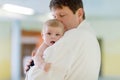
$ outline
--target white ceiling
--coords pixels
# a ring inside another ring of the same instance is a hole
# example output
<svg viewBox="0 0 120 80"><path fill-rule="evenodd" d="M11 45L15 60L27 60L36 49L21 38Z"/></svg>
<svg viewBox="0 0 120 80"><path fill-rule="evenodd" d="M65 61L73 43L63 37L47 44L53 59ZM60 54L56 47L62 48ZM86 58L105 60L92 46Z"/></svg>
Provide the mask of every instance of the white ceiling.
<svg viewBox="0 0 120 80"><path fill-rule="evenodd" d="M0 0L0 6L1 6L6 3L9 3L22 6L27 7L34 9L36 14L41 14L47 12L49 12L49 1L51 0Z"/></svg>
<svg viewBox="0 0 120 80"><path fill-rule="evenodd" d="M114 16L112 17L116 16L120 16L120 7L119 3L120 5L120 0L83 0L84 4L85 11L87 16ZM27 7L31 8L35 10L35 15L41 15L45 14L49 12L49 4L50 0L0 0L0 6L2 6L2 4L9 3L18 5ZM6 13L4 13L1 9L0 12L0 17L1 17L6 14ZM9 14L11 16L9 12L8 14L7 12L7 15Z"/></svg>

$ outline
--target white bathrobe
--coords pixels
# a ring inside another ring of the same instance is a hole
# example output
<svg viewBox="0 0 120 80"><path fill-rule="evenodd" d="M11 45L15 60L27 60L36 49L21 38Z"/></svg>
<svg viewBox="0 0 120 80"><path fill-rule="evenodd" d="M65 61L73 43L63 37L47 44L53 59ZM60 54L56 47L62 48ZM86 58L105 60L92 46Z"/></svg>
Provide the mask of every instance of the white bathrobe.
<svg viewBox="0 0 120 80"><path fill-rule="evenodd" d="M66 32L65 33L63 37L53 45L46 49L44 53L47 54L44 61L52 63L51 67L49 72L45 72L39 68L35 66L31 68L28 72L26 76L26 80L98 80L99 73L100 67L100 50L99 45L93 30L91 28L88 23L84 20L78 27L70 30Z"/></svg>

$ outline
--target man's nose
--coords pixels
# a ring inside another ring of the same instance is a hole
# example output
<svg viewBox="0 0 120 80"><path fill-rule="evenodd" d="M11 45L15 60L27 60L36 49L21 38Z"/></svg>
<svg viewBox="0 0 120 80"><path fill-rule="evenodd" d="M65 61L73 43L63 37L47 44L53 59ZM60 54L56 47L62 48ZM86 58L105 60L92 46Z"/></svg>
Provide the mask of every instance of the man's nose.
<svg viewBox="0 0 120 80"><path fill-rule="evenodd" d="M57 16L54 18L58 20L61 21L61 18L58 16Z"/></svg>

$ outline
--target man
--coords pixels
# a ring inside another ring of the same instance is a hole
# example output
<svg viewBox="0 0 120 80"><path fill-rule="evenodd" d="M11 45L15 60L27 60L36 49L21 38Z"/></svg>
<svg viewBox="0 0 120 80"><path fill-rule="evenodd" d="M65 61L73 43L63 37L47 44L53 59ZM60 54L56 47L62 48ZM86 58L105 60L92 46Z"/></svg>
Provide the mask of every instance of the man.
<svg viewBox="0 0 120 80"><path fill-rule="evenodd" d="M36 58L39 56L35 56L34 60L35 64L36 67L32 67L28 73L28 74L30 77L31 78L27 80L43 80L41 79L48 80L98 80L99 73L100 67L100 50L98 42L95 35L94 36L94 32L89 25L85 20L85 13L84 13L82 0L51 0L50 5L50 9L54 17L55 18L62 22L64 24L66 31L63 37L52 46L46 49L45 53L49 54L45 60L45 63L37 64L37 63L41 62ZM38 66L42 66L42 68L45 68L45 64L48 63L52 63L51 66L47 72L46 72ZM44 75L46 77L41 77Z"/></svg>

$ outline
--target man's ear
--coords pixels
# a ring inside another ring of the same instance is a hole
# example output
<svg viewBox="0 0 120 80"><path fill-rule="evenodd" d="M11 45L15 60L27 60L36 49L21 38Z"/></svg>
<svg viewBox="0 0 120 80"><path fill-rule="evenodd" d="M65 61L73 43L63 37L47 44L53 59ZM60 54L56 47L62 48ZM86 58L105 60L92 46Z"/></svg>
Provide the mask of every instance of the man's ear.
<svg viewBox="0 0 120 80"><path fill-rule="evenodd" d="M84 12L82 8L79 8L77 11L77 13L78 17L82 19L83 17Z"/></svg>

